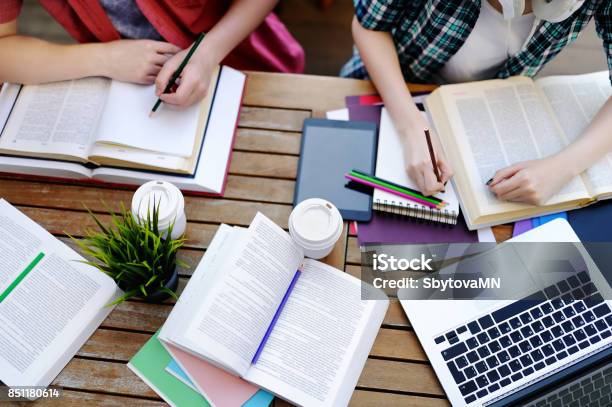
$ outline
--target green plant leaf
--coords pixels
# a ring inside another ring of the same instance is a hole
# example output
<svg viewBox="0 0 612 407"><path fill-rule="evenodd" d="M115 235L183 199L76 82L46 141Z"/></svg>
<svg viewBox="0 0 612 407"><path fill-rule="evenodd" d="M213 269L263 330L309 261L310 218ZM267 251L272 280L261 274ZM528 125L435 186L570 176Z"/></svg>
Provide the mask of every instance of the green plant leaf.
<svg viewBox="0 0 612 407"><path fill-rule="evenodd" d="M170 238L170 234L160 235L158 226L159 214L159 202L156 202L148 213L146 220L137 220L122 202L120 212L113 212L103 203L111 217L110 226L105 227L91 210L86 209L98 226L98 231L86 231L86 236L80 240L68 235L87 259L84 263L96 268L113 278L121 287L125 293L119 302L137 295L147 296L164 282L174 270L178 262L176 256L178 250L185 242L184 238L174 240ZM180 261L181 267L188 267L184 263Z"/></svg>

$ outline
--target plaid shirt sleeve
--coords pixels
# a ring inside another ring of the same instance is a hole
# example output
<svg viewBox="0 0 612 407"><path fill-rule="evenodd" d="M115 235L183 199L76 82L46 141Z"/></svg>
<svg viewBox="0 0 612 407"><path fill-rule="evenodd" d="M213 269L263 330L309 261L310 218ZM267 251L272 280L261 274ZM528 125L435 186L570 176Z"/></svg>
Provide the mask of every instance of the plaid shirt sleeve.
<svg viewBox="0 0 612 407"><path fill-rule="evenodd" d="M611 82L612 84L612 1L603 1L595 17L597 33L602 38L605 52L606 53Z"/></svg>
<svg viewBox="0 0 612 407"><path fill-rule="evenodd" d="M0 24L9 22L15 20L18 16L21 10L22 4L22 0L0 0Z"/></svg>
<svg viewBox="0 0 612 407"><path fill-rule="evenodd" d="M355 14L357 19L364 28L376 31L390 31L398 22L401 18L407 5L407 0L354 0L355 6Z"/></svg>

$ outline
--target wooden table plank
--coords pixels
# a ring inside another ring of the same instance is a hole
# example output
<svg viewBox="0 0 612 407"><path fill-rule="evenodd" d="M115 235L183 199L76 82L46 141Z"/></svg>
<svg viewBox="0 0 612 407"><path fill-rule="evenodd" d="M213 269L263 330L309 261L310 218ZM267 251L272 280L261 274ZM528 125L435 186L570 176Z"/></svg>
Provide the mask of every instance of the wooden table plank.
<svg viewBox="0 0 612 407"><path fill-rule="evenodd" d="M407 363L376 359L368 359L358 382L357 386L363 388L394 391L399 392L417 393L423 395L443 396L444 393L434 372L430 365L426 364Z"/></svg>
<svg viewBox="0 0 612 407"><path fill-rule="evenodd" d="M309 109L303 110L290 110L282 108L269 108L254 106L250 106L250 103L245 103L241 110L238 126L251 128L262 129L301 132L303 124L303 120L311 116L311 112Z"/></svg>
<svg viewBox="0 0 612 407"><path fill-rule="evenodd" d="M72 389L86 389L91 391L102 392L158 399L157 394L144 382L129 369L125 363L120 363L78 358L73 358L54 381L53 385L71 388Z"/></svg>
<svg viewBox="0 0 612 407"><path fill-rule="evenodd" d="M361 390L356 390L351 398L350 405L356 407L369 407L374 406L397 407L446 407L451 405L447 400L439 398L425 397L388 393L367 391Z"/></svg>
<svg viewBox="0 0 612 407"><path fill-rule="evenodd" d="M240 199L248 201L268 202L292 204L295 181L272 179L247 176L236 176L228 176L225 194L226 198Z"/></svg>
<svg viewBox="0 0 612 407"><path fill-rule="evenodd" d="M295 181L297 172L298 156L274 155L270 154L246 152L239 152L234 152L230 168L230 174L257 176L271 178L291 179Z"/></svg>
<svg viewBox="0 0 612 407"><path fill-rule="evenodd" d="M274 179L260 177L236 175L229 174L227 178L226 188L224 198L235 199L251 202L266 202L292 204L293 200L293 190L295 183L294 181ZM104 191L125 190L132 191L136 189L136 186L115 187L101 186L93 187L89 184L76 181L70 183L80 185L100 191L101 195ZM21 179L22 177L10 175L1 175L0 179L4 180ZM64 184L54 181L47 181L51 184ZM81 207L75 204L75 208ZM26 183L30 182L21 180Z"/></svg>
<svg viewBox="0 0 612 407"><path fill-rule="evenodd" d="M150 400L139 398L113 395L106 393L103 394L64 389L60 399L40 399L35 402L36 406L51 407L73 407L92 406L115 407L123 407L127 406L134 407L162 407L168 405L161 400ZM1 404L6 407L10 406L21 407L31 405L31 402L11 403Z"/></svg>
<svg viewBox="0 0 612 407"><path fill-rule="evenodd" d="M96 188L74 185L64 185L41 182L27 182L7 179L0 181L0 195L15 205L62 209L67 209L83 211L85 206L95 212L104 212L108 209L119 212L121 201L129 208L134 191L124 190L112 190L104 188ZM288 217L293 207L289 204L263 203L204 197L185 196L185 209L187 218L191 221L217 223L221 220L231 225L248 226L258 210L263 213L280 226L286 229Z"/></svg>
<svg viewBox="0 0 612 407"><path fill-rule="evenodd" d="M262 72L248 72L248 78L244 101L245 105L317 111L327 111L345 107L344 96L353 95L359 95L376 93L370 81L322 76L286 74L274 74ZM431 91L436 86L411 84L409 86L412 92Z"/></svg>
<svg viewBox="0 0 612 407"><path fill-rule="evenodd" d="M247 151L295 155L299 155L301 136L300 132L277 131L245 128L238 128L234 147L234 151Z"/></svg>

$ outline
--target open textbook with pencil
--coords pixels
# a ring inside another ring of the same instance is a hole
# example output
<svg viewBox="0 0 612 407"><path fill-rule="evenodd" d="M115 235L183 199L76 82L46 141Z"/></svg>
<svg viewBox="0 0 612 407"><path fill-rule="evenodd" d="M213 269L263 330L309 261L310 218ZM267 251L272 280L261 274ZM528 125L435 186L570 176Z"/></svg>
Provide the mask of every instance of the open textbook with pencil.
<svg viewBox="0 0 612 407"><path fill-rule="evenodd" d="M577 138L612 94L608 71L576 76L555 76L535 80L520 76L510 78L443 86L434 91L426 100L427 109L439 135L444 149L455 174L453 179L467 224L471 230L546 214L578 208L596 201L612 197L612 155L608 154L599 162L575 178L558 193L541 206L500 201L489 190L485 183L500 169L518 162L546 157L558 152Z"/></svg>
<svg viewBox="0 0 612 407"><path fill-rule="evenodd" d="M140 184L154 178L161 178L176 184L182 189L217 194L222 192L229 161L246 78L243 73L227 67L220 67L213 74L207 95L200 103L183 109L165 104L153 117L149 117L150 109L156 98L154 85L144 86L96 77L38 85L5 84L0 91L0 172L35 175L46 177L86 179L119 184Z"/></svg>
<svg viewBox="0 0 612 407"><path fill-rule="evenodd" d="M259 212L248 229L221 225L198 267L159 334L160 342L182 349L293 403L304 406L342 406L348 403L388 307L388 300L381 291L362 284L360 280L325 264L311 259L305 259L302 250L286 232Z"/></svg>

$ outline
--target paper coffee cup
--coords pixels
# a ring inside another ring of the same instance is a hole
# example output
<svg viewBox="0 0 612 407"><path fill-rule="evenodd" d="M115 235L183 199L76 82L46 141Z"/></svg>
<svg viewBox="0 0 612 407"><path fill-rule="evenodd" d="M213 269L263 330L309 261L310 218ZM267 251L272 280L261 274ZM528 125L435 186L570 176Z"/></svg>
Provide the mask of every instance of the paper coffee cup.
<svg viewBox="0 0 612 407"><path fill-rule="evenodd" d="M162 236L165 236L171 224L174 222L171 238L176 239L180 237L185 233L186 225L186 217L184 209L184 198L180 190L171 183L163 181L150 181L139 187L133 196L131 208L132 214L137 222L146 221L148 214L152 216L153 208L158 208L158 228Z"/></svg>
<svg viewBox="0 0 612 407"><path fill-rule="evenodd" d="M327 256L332 250L341 235L343 227L343 221L339 211L333 204L323 199L315 198L305 200L297 205L290 214L289 221L289 230L290 234L296 243L301 246L304 251L305 256L315 259L320 259Z"/></svg>

